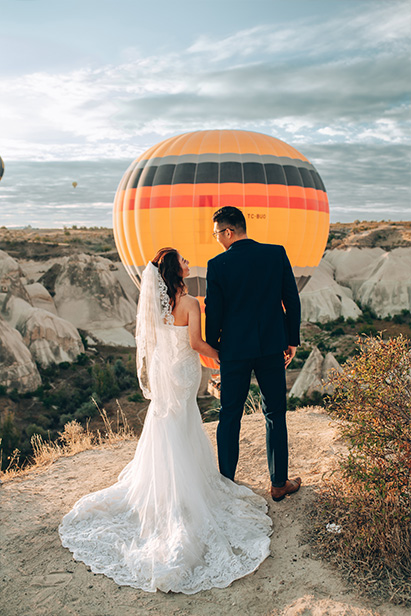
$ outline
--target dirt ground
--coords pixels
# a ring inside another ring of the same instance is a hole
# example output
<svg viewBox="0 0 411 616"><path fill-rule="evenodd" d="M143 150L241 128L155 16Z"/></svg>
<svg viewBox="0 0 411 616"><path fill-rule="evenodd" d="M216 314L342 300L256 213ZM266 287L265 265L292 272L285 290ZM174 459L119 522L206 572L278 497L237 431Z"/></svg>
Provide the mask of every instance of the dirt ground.
<svg viewBox="0 0 411 616"><path fill-rule="evenodd" d="M136 442L127 441L115 447L87 451L74 456L60 459L47 469L1 485L1 561L2 587L0 611L3 616L99 616L159 615L182 616L377 616L406 616L410 613L404 608L367 602L346 585L338 571L316 557L311 546L304 542L302 533L307 507L321 486L323 473L331 469L344 446L333 423L319 408L288 412L290 451L290 477L301 475L303 482L300 492L276 504L269 498L263 417L259 414L244 416L242 428L240 462L236 479L267 498L273 523L271 554L255 573L234 582L226 589L214 589L189 596L181 594L147 593L128 587L118 587L112 579L91 573L83 563L74 561L70 552L61 546L57 530L61 518L81 496L114 483L120 471L133 458ZM207 423L204 427L215 445L216 423Z"/></svg>

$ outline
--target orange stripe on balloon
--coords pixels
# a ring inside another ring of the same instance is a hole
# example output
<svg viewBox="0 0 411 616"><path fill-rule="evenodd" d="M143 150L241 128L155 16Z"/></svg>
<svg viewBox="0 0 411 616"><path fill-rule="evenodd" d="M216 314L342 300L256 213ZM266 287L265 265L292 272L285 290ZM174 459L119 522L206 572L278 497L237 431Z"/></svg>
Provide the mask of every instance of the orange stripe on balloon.
<svg viewBox="0 0 411 616"><path fill-rule="evenodd" d="M135 199L130 198L125 201L125 206L127 210L143 209L156 209L169 208L173 203L179 207L219 207L223 205L222 200L227 204L235 204L241 198L242 206L247 208L254 207L286 208L327 212L329 211L328 202L312 198L275 195L264 196L260 195L251 195L247 194L243 196L237 195L222 195L219 197L215 195L205 195L157 196L141 197L136 205Z"/></svg>

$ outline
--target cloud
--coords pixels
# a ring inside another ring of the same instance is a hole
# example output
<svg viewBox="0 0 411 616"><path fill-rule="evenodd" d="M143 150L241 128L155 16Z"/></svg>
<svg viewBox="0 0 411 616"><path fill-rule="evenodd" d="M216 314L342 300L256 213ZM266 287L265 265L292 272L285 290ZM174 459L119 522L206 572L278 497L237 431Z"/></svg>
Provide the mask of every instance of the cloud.
<svg viewBox="0 0 411 616"><path fill-rule="evenodd" d="M180 132L211 128L241 128L266 132L291 143L405 143L408 138L408 67L409 63L408 2L365 2L350 4L338 17L322 22L318 18L290 23L261 25L218 39L202 36L181 52L144 57L136 51L132 61L121 64L82 69L62 74L39 72L16 78L5 78L0 86L0 125L3 152L9 158L63 159L128 157L160 139Z"/></svg>
<svg viewBox="0 0 411 616"><path fill-rule="evenodd" d="M410 177L409 147L405 145L361 144L345 144L311 145L304 146L304 153L320 172L328 193L331 221L349 221L357 218L364 219L409 220L411 211L409 193L409 187L403 180Z"/></svg>

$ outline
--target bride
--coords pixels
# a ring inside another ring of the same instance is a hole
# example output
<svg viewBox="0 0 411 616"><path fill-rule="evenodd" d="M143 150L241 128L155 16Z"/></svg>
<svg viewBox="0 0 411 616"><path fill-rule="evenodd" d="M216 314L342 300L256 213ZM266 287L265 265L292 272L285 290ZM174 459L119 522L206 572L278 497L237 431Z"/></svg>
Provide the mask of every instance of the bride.
<svg viewBox="0 0 411 616"><path fill-rule="evenodd" d="M119 585L127 585L147 591L180 592L190 594L214 587L224 588L234 580L254 571L269 554L271 520L266 514L266 501L246 487L236 484L219 473L210 441L203 430L196 397L201 377L200 353L218 360L218 353L201 338L200 309L197 299L187 294L183 279L189 275L188 263L174 248L163 248L144 269L138 307L136 332L138 377L144 395L151 400L144 426L133 460L123 469L114 485L94 493L83 496L64 517L59 529L62 544L72 552L75 559L86 563L94 573L102 573L111 578Z"/></svg>

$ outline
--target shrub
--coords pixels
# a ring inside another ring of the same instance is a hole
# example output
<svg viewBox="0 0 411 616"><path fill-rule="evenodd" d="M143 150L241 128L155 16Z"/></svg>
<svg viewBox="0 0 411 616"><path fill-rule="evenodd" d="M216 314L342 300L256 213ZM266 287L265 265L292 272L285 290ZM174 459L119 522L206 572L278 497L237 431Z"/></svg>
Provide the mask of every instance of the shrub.
<svg viewBox="0 0 411 616"><path fill-rule="evenodd" d="M87 350L88 346L88 342L86 333L80 330L78 330L81 340L85 350ZM83 356L84 355L82 352L81 354L77 356L77 361L79 364L79 357Z"/></svg>
<svg viewBox="0 0 411 616"><path fill-rule="evenodd" d="M361 334L365 336L373 336L377 335L377 329L372 325L366 325L362 327L360 333Z"/></svg>
<svg viewBox="0 0 411 616"><path fill-rule="evenodd" d="M16 388L15 388L10 392L9 397L13 402L17 402L19 401L21 397Z"/></svg>
<svg viewBox="0 0 411 616"><path fill-rule="evenodd" d="M294 396L290 396L287 401L287 410L291 411L300 408L308 406L324 406L325 402L326 395L318 391L313 391L310 395L304 394L301 398Z"/></svg>
<svg viewBox="0 0 411 616"><path fill-rule="evenodd" d="M341 474L319 500L317 528L329 554L333 554L340 566L351 572L357 570L356 578L363 580L364 586L373 580L374 588L387 589L399 602L411 596L411 529L411 358L411 344L402 335L384 341L381 336L359 340L359 352L346 363L342 373L333 373L331 380L335 389L326 406L331 416L341 421L341 433L348 441L349 453L341 462ZM327 523L335 523L339 529L338 533L323 532Z"/></svg>
<svg viewBox="0 0 411 616"><path fill-rule="evenodd" d="M295 396L290 396L287 401L287 410L294 411L294 410L303 406L300 398Z"/></svg>
<svg viewBox="0 0 411 616"><path fill-rule="evenodd" d="M338 327L332 331L330 335L334 337L338 336L342 336L345 335L344 329L342 327Z"/></svg>
<svg viewBox="0 0 411 616"><path fill-rule="evenodd" d="M98 412L96 405L95 405L91 399L89 402L84 402L75 412L73 417L77 420L83 420L94 417Z"/></svg>
<svg viewBox="0 0 411 616"><path fill-rule="evenodd" d="M120 390L117 384L113 366L109 364L101 365L103 364L95 364L92 368L92 378L93 388L103 402L119 395Z"/></svg>
<svg viewBox="0 0 411 616"><path fill-rule="evenodd" d="M20 436L19 432L15 426L13 417L11 414L7 414L0 426L0 442L1 464L1 469L7 468L14 452L20 444Z"/></svg>
<svg viewBox="0 0 411 616"><path fill-rule="evenodd" d="M133 402L139 402L144 400L144 398L140 392L135 392L135 393L129 396L128 397L128 401Z"/></svg>
<svg viewBox="0 0 411 616"><path fill-rule="evenodd" d="M324 353L331 351L331 347L323 341L319 341L317 345L317 348Z"/></svg>
<svg viewBox="0 0 411 616"><path fill-rule="evenodd" d="M89 360L88 356L84 353L81 353L77 355L76 362L79 365L84 365L88 363L89 361ZM87 348L85 344L85 348ZM87 344L87 341L86 342Z"/></svg>
<svg viewBox="0 0 411 616"><path fill-rule="evenodd" d="M59 369L62 370L66 370L70 368L71 364L71 363L67 361L63 361L58 364Z"/></svg>
<svg viewBox="0 0 411 616"><path fill-rule="evenodd" d="M46 430L40 426L34 423L28 425L25 430L27 438L30 440L34 434L38 434L39 435L43 438L47 438L48 434L47 430Z"/></svg>

